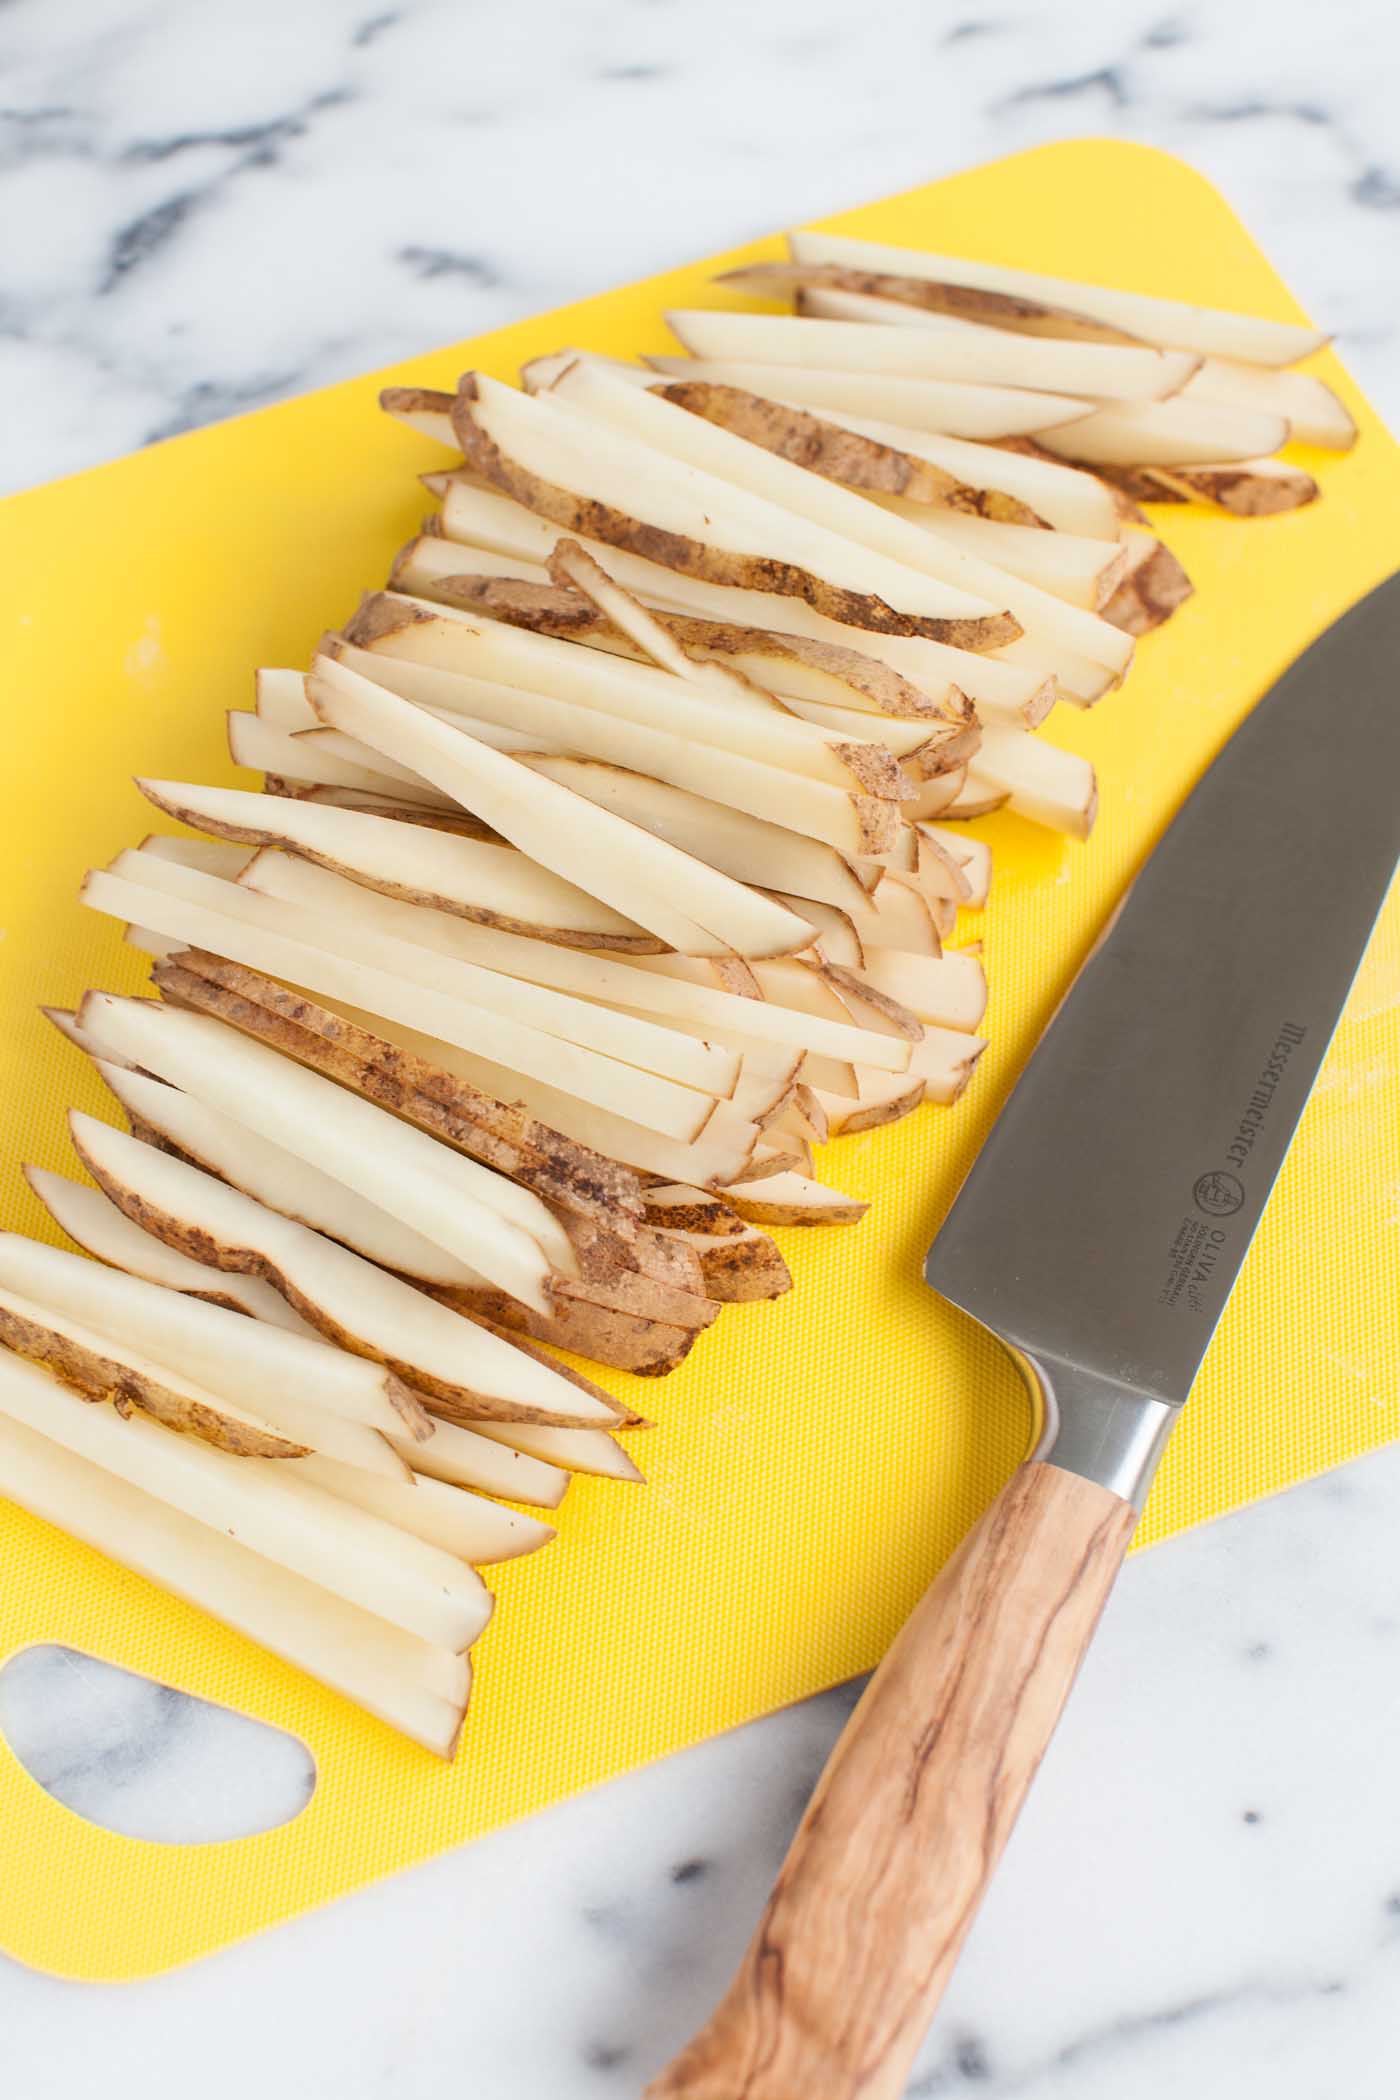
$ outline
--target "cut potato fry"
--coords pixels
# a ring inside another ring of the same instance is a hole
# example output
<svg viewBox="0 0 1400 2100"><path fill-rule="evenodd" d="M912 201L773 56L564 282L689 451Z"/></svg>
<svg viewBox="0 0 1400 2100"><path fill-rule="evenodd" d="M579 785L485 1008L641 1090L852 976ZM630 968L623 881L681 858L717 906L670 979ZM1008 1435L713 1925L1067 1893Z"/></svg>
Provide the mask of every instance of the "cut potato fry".
<svg viewBox="0 0 1400 2100"><path fill-rule="evenodd" d="M1202 500L1235 515L1250 517L1275 515L1315 502L1320 492L1315 479L1299 469L1273 458L1258 458L1236 462L1148 470L1157 486L1146 501L1163 497Z"/></svg>
<svg viewBox="0 0 1400 2100"><path fill-rule="evenodd" d="M645 1196L648 1222L670 1231L698 1232L706 1236L738 1235L745 1230L742 1223L721 1197L706 1189L680 1184L661 1184L648 1189Z"/></svg>
<svg viewBox="0 0 1400 2100"><path fill-rule="evenodd" d="M863 416L969 441L994 442L1037 434L1049 428L1072 425L1089 414L1092 404L1078 398L987 385L761 361L756 358L685 358L651 355L646 362L665 379L713 384L771 397L808 409Z"/></svg>
<svg viewBox="0 0 1400 2100"><path fill-rule="evenodd" d="M722 480L833 535L847 538L881 557L1010 610L1024 632L1121 672L1131 660L1131 644L1118 630L928 530L864 497L645 391L630 388L588 366L574 366L553 390L613 429L643 441L677 461ZM769 319L773 317L715 316L726 319Z"/></svg>
<svg viewBox="0 0 1400 2100"><path fill-rule="evenodd" d="M1358 431L1353 417L1334 391L1320 379L1309 374L1259 369L1257 364L1214 358L1207 360L1183 390L1183 398L1264 411L1282 417L1288 425L1292 441L1331 450L1349 450L1355 443Z"/></svg>
<svg viewBox="0 0 1400 2100"><path fill-rule="evenodd" d="M603 540L713 581L803 599L829 616L858 627L929 638L970 649L990 649L1013 637L1018 628L1002 607L906 571L719 479L659 456L642 443L615 432L601 445L594 425L559 398L557 387L544 396L528 397L474 372L462 380L453 421L466 458L488 481L574 535ZM636 400L649 400L649 393L626 389Z"/></svg>
<svg viewBox="0 0 1400 2100"><path fill-rule="evenodd" d="M707 1292L716 1302L751 1302L767 1300L782 1295L792 1287L791 1274L776 1244L763 1232L738 1220L739 1232L710 1235L685 1229L685 1241L699 1254Z"/></svg>
<svg viewBox="0 0 1400 2100"><path fill-rule="evenodd" d="M852 914L840 907L816 900L800 900L790 897L781 900L802 911L810 919L819 938L819 953L827 961L857 968L863 959L863 948Z"/></svg>
<svg viewBox="0 0 1400 2100"><path fill-rule="evenodd" d="M390 387L381 390L379 398L381 408L397 420L449 447L454 451L459 450L451 419L452 395L438 390L413 387Z"/></svg>
<svg viewBox="0 0 1400 2100"><path fill-rule="evenodd" d="M267 1559L436 1646L458 1653L471 1645L489 1620L493 1600L477 1575L455 1558L297 1477L294 1465L253 1465L135 1414L126 1420L108 1407L90 1406L48 1378L32 1382L14 1377L11 1359L0 1361L0 1414Z"/></svg>
<svg viewBox="0 0 1400 2100"><path fill-rule="evenodd" d="M980 909L986 904L989 895L992 863L991 849L985 841L934 826L919 826L920 845L930 847L936 856L946 856L956 863L969 886L965 901L972 907ZM937 858L925 862L921 853L919 879L926 890L938 864Z"/></svg>
<svg viewBox="0 0 1400 2100"><path fill-rule="evenodd" d="M927 458L854 430L850 426L745 390L650 375L661 397L789 460L848 487L870 493L896 494L916 503L1033 526L1043 522L1025 503L996 489L965 482Z"/></svg>
<svg viewBox="0 0 1400 2100"><path fill-rule="evenodd" d="M868 1203L845 1196L841 1192L797 1174L783 1174L758 1183L734 1184L726 1191L726 1199L743 1219L758 1226L775 1225L853 1224L859 1221L869 1207Z"/></svg>
<svg viewBox="0 0 1400 2100"><path fill-rule="evenodd" d="M876 743L839 742L786 711L723 719L709 698L691 702L683 682L641 665L488 620L470 626L461 615L431 622L442 641L461 642L463 656L476 639L529 643L573 659L566 671L608 684L616 674L638 674L657 681L663 691L633 696L633 719L604 706L574 704L537 688L554 681L548 665L520 687L491 682L437 665L445 689L449 678L457 689L444 707L418 708L420 719L457 732L458 705L505 716L539 730L535 749L576 753L627 766L678 787L711 796L724 795L737 807L836 845L842 850L878 852L884 847L863 842L887 838L898 823L899 777L891 754ZM392 637L375 661L383 689L395 697L398 636ZM403 632L412 639L425 633L430 622L420 620ZM766 746L773 763L749 755ZM529 767L533 755L525 751L518 762Z"/></svg>
<svg viewBox="0 0 1400 2100"><path fill-rule="evenodd" d="M1177 393L1201 366L1198 354L1132 345L1110 345L1041 338L1032 340L966 320L953 321L931 312L854 293L822 290L812 293L809 310L818 317L716 311L669 311L665 317L672 331L695 357L716 360L732 359L966 384L988 384L1093 400L1155 401Z"/></svg>
<svg viewBox="0 0 1400 2100"><path fill-rule="evenodd" d="M713 1097L576 1045L371 962L337 951L342 931L335 922L310 928L321 940L288 937L285 911L241 886L220 884L217 910L191 895L156 890L114 874L95 872L86 878L82 896L94 907L139 925L150 925L169 938L298 985L320 996L341 1000L485 1054L494 1053L508 1071L549 1074L551 1083L641 1120L654 1115L658 1129L687 1143L697 1136L713 1113ZM178 872L190 883L210 880L184 870Z"/></svg>
<svg viewBox="0 0 1400 2100"><path fill-rule="evenodd" d="M999 292L934 281L911 274L867 269L832 261L794 262L764 262L723 273L717 280L765 296L795 294L804 307L816 291L855 294L952 318L977 322L1023 334L1090 343L1134 343L1136 337L1068 309Z"/></svg>
<svg viewBox="0 0 1400 2100"><path fill-rule="evenodd" d="M387 941L404 942L456 960L471 960L490 970L559 988L576 997L712 1028L717 1035L849 1058L863 1051L856 1032L839 1020L839 1001L831 1007L831 1020L800 1029L760 1000L739 997L716 986L633 966L609 956L590 956L461 921L389 898L362 898L353 921L357 939L369 929ZM251 869L248 880L279 900L327 912L344 911L348 917L357 904L353 886L327 871L277 856ZM804 964L782 960L752 965L761 984L789 969L816 983Z"/></svg>
<svg viewBox="0 0 1400 2100"><path fill-rule="evenodd" d="M896 495L922 506L1028 526L1043 526L1112 542L1117 537L1118 515L1111 496L1093 476L1060 463L1000 447L830 410L818 415L789 401L682 378L659 387L665 398L819 473L869 494Z"/></svg>
<svg viewBox="0 0 1400 2100"><path fill-rule="evenodd" d="M542 758L532 761L531 769L634 825L667 840L740 881L790 891L795 898L808 894L848 908L863 902L868 892L845 857L830 845L620 767L576 758ZM813 927L802 919L803 939L792 947L810 946ZM776 907L796 919L801 908L796 902Z"/></svg>
<svg viewBox="0 0 1400 2100"><path fill-rule="evenodd" d="M651 616L690 659L728 666L802 715L810 702L851 716L843 732L853 739L877 739L891 749L894 716L911 736L944 726L945 714L915 684L866 652L809 637L660 611ZM402 590L513 625L619 655L639 656L644 653L596 610L542 580L515 581L505 570L539 567L425 535L409 547L395 567L394 581ZM346 648L332 653L372 676L374 664L368 653Z"/></svg>
<svg viewBox="0 0 1400 2100"><path fill-rule="evenodd" d="M412 1482L377 1481L333 1461L313 1456L297 1463L294 1476L441 1551L474 1566L496 1563L539 1550L556 1536L554 1528L536 1518L506 1508L431 1476Z"/></svg>
<svg viewBox="0 0 1400 2100"><path fill-rule="evenodd" d="M1056 455L1089 465L1190 466L1207 461L1227 462L1275 452L1290 439L1287 420L1269 411L1182 396L1166 401L1102 409L1076 424L1072 432L1047 429L1037 434L1038 442Z"/></svg>
<svg viewBox="0 0 1400 2100"><path fill-rule="evenodd" d="M640 1212L634 1170L707 1183L741 1172L758 1138L757 1125L721 1104L696 1142L684 1144L466 1051L431 1032L366 1013L349 1001L318 1005L262 979L255 1000L242 980L257 980L257 972L235 972L211 955L189 953L180 959L192 968L159 967L156 976L163 994L225 1018L374 1098L475 1156L486 1157L545 1193L549 1193L551 1147L572 1147L585 1158L597 1157L606 1171L598 1179L604 1218L608 1185L623 1177ZM576 1187L566 1182L576 1210L588 1214Z"/></svg>
<svg viewBox="0 0 1400 2100"><path fill-rule="evenodd" d="M627 1452L608 1433L599 1430L565 1429L498 1423L477 1423L479 1433L524 1454L575 1473L639 1484L644 1477Z"/></svg>
<svg viewBox="0 0 1400 2100"><path fill-rule="evenodd" d="M984 1017L987 1000L986 976L979 959L953 950L937 958L912 955L892 949L873 947L868 950L864 970L856 974L860 981L902 1003L929 1025L975 1032Z"/></svg>
<svg viewBox="0 0 1400 2100"><path fill-rule="evenodd" d="M30 1165L24 1171L31 1188L60 1227L87 1252L117 1268L322 1342L322 1337L273 1287L254 1276L223 1273L171 1248L130 1221L103 1192ZM507 1453L501 1445L459 1425L436 1419L425 1442L395 1433L387 1440L402 1462L431 1478L513 1500L554 1508L563 1499L568 1474L521 1453ZM357 1426L331 1416L333 1427L359 1433ZM334 1454L344 1465L343 1446L337 1438ZM375 1469L392 1478L391 1467L381 1463Z"/></svg>
<svg viewBox="0 0 1400 2100"><path fill-rule="evenodd" d="M1021 308L1021 326L1046 326L1058 315L1100 323L1121 338L1274 366L1291 364L1324 346L1327 336L1309 327L1196 306L1164 298L1131 293L1037 273L818 232L802 231L788 237L793 257L799 264L827 264L914 277L923 282L985 293L1014 305L989 305L984 316L1004 327L1016 325L1016 307ZM967 306L947 310L969 313Z"/></svg>
<svg viewBox="0 0 1400 2100"><path fill-rule="evenodd" d="M480 1292L453 1294L451 1303L492 1324L568 1350L594 1362L642 1376L664 1377L680 1365L717 1309L702 1299L696 1299L696 1315L681 1324L576 1298L559 1298L550 1316L543 1319L498 1292L484 1288Z"/></svg>
<svg viewBox="0 0 1400 2100"><path fill-rule="evenodd" d="M165 998L221 1018L386 1106L558 1206L564 1214L596 1219L617 1235L631 1237L642 1214L641 1193L633 1171L485 1093L338 1012L307 999L259 973L199 951L184 950L178 962L157 969L156 981Z"/></svg>
<svg viewBox="0 0 1400 2100"><path fill-rule="evenodd" d="M278 1434L269 1421L180 1377L136 1351L114 1342L79 1321L7 1289L0 1289L0 1346L26 1361L41 1366L89 1403L111 1402L124 1417L137 1410L172 1429L236 1456L279 1462L308 1456L310 1447Z"/></svg>
<svg viewBox="0 0 1400 2100"><path fill-rule="evenodd" d="M1186 570L1169 548L1152 534L1130 526L1124 536L1125 567L1112 596L1103 606L1104 617L1134 636L1140 636L1163 624L1193 593L1194 587Z"/></svg>
<svg viewBox="0 0 1400 2100"><path fill-rule="evenodd" d="M270 729L253 714L233 711L227 717L229 751L234 763L282 780L340 789L373 796L411 797L419 807L453 809L450 799L425 784L406 784L403 769L378 768L374 770L347 763L309 741Z"/></svg>
<svg viewBox="0 0 1400 2100"><path fill-rule="evenodd" d="M567 1470L508 1446L474 1429L435 1416L433 1435L421 1446L397 1447L418 1475L458 1487L550 1509L560 1505L570 1483ZM586 1439L595 1436L606 1441L604 1431L579 1431L571 1433Z"/></svg>
<svg viewBox="0 0 1400 2100"><path fill-rule="evenodd" d="M927 1024L922 1042L911 1046L910 1077L924 1080L926 1099L945 1105L957 1099L968 1083L976 1065L986 1047L985 1039L960 1031ZM864 1076L871 1068L863 1068L858 1075L858 1089L864 1099Z"/></svg>
<svg viewBox="0 0 1400 2100"><path fill-rule="evenodd" d="M101 1191L28 1164L23 1170L31 1189L60 1228L86 1252L111 1265L148 1281L200 1297L288 1330L322 1339L271 1287L255 1277L227 1276L164 1245L129 1220Z"/></svg>
<svg viewBox="0 0 1400 2100"><path fill-rule="evenodd" d="M1044 669L1032 676L997 655L980 654L922 639L878 634L831 621L799 599L725 586L681 574L627 551L583 538L582 544L605 564L611 574L655 609L792 634L856 651L890 667L926 697L926 705L913 712L940 712L964 695L976 705L1006 712L1021 709L1046 682ZM498 492L451 476L444 485L443 532L467 550L483 548L507 560L547 561L557 533L543 521ZM877 704L894 712L906 712L883 695Z"/></svg>
<svg viewBox="0 0 1400 2100"><path fill-rule="evenodd" d="M587 876L579 885L619 910L618 898L629 898L640 921L668 945L687 953L768 954L790 952L806 943L806 927L710 867L600 810L517 762L502 757L342 666L322 660L313 686L316 705L325 715L360 725L368 741L412 745L459 800L539 862L567 880ZM682 911L670 898L684 897L689 909Z"/></svg>
<svg viewBox="0 0 1400 2100"><path fill-rule="evenodd" d="M379 891L560 944L623 952L653 952L659 943L639 926L509 847L318 804L231 790L144 779L136 783L149 800L180 820L253 845L279 845ZM237 853L234 865L185 861L234 878L253 856Z"/></svg>
<svg viewBox="0 0 1400 2100"><path fill-rule="evenodd" d="M900 1120L920 1106L926 1097L925 1081L882 1074L861 1074L858 1098L854 1101L833 1097L822 1097L822 1104L829 1116L831 1136L853 1135Z"/></svg>
<svg viewBox="0 0 1400 2100"><path fill-rule="evenodd" d="M0 1473L6 1498L226 1624L442 1758L455 1751L470 1691L470 1665L465 1657L435 1646L284 1568L63 1448L60 1444L0 1414ZM0 1359L0 1384L13 1393L20 1384L47 1384L43 1374L13 1359Z"/></svg>
<svg viewBox="0 0 1400 2100"><path fill-rule="evenodd" d="M75 1111L70 1118L75 1148L94 1179L125 1214L170 1244L220 1269L260 1275L279 1289L314 1326L341 1346L331 1353L338 1363L383 1365L457 1421L492 1417L578 1426L606 1425L618 1419L618 1405L574 1374L537 1360L334 1242L270 1211L201 1171ZM228 1314L259 1338L292 1339ZM422 1416L416 1402L406 1401L417 1420ZM208 1311L189 1298L178 1304Z"/></svg>
<svg viewBox="0 0 1400 2100"><path fill-rule="evenodd" d="M8 1233L0 1235L0 1286L99 1331L112 1346L132 1350L219 1399L246 1406L254 1394L273 1407L281 1394L294 1394L299 1407L419 1441L432 1431L423 1409L386 1368L364 1362L318 1341L248 1320L242 1315L122 1273L51 1246ZM132 1144L123 1134L83 1116L83 1132L96 1132L96 1146Z"/></svg>
<svg viewBox="0 0 1400 2100"><path fill-rule="evenodd" d="M1017 813L1078 838L1088 837L1097 811L1097 785L1093 766L1081 756L1064 751L1040 738L988 724L972 772L995 793L1006 796Z"/></svg>
<svg viewBox="0 0 1400 2100"><path fill-rule="evenodd" d="M1104 540L1001 523L909 503L901 498L879 498L882 507L944 539L952 547L995 565L1082 610L1101 613L1128 564L1124 548Z"/></svg>
<svg viewBox="0 0 1400 2100"><path fill-rule="evenodd" d="M914 954L936 956L940 951L940 939L926 901L914 886L887 879L861 903L844 911L863 947L870 944L906 950ZM824 947L828 935L824 921L820 927ZM818 913L822 906L814 902L813 909Z"/></svg>
<svg viewBox="0 0 1400 2100"><path fill-rule="evenodd" d="M346 1181L336 1179L179 1088L97 1058L97 1068L128 1116L133 1132L150 1142L159 1142L267 1206L353 1248L368 1259L420 1283L448 1288L475 1280L479 1273L369 1200ZM354 1171L354 1155L346 1155L347 1171Z"/></svg>
<svg viewBox="0 0 1400 2100"><path fill-rule="evenodd" d="M343 1220L375 1242L374 1259L386 1260L392 1250L404 1257L386 1264L413 1273L434 1266L430 1281L456 1281L463 1264L545 1311L550 1266L570 1272L575 1264L566 1234L538 1197L352 1094L212 1018L154 1001L88 993L78 1016L85 1032L213 1113L160 1104L149 1088L126 1086L118 1098L133 1100L182 1148L239 1186L256 1179L258 1198L293 1216L308 1208L321 1218L335 1205L335 1184L346 1184ZM433 1248L446 1249L456 1264L434 1263ZM123 1086L120 1073L106 1075L115 1091ZM314 1170L310 1178L299 1175L293 1160ZM408 1229L405 1236L392 1233L393 1219ZM250 1134L241 1160L242 1132Z"/></svg>

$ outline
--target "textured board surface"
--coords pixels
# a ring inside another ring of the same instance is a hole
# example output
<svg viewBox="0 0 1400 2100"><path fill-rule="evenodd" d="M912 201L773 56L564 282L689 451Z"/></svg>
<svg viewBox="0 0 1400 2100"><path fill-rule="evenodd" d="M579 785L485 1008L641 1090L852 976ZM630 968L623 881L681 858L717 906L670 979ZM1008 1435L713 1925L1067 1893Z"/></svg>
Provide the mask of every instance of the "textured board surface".
<svg viewBox="0 0 1400 2100"><path fill-rule="evenodd" d="M1352 456L1297 455L1323 482L1323 502L1286 518L1245 522L1183 508L1157 514L1199 592L1163 632L1144 641L1129 685L1086 716L1057 708L1048 732L1099 766L1103 813L1086 849L1004 816L983 821L997 861L987 940L992 1045L964 1102L831 1147L823 1174L875 1206L859 1229L779 1233L797 1285L783 1302L730 1308L677 1374L644 1390L659 1427L633 1442L649 1488L577 1482L550 1552L490 1574L501 1608L479 1650L476 1697L456 1764L439 1763L236 1636L0 1501L0 1658L34 1641L61 1640L295 1731L315 1754L320 1782L307 1810L279 1831L212 1846L164 1847L95 1830L47 1797L0 1742L0 1949L74 1978L134 1978L186 1961L605 1778L865 1669L1024 1449L1028 1409L1002 1353L918 1282L923 1252L1002 1096L1110 906L1184 793L1255 698L1307 641L1400 562L1400 453L1331 356L1315 361L1359 416L1363 441ZM0 504L10 761L0 785L0 1223L43 1234L47 1224L19 1175L23 1158L72 1173L62 1114L69 1102L109 1115L101 1088L35 1012L95 984L137 990L143 969L116 927L75 904L81 872L152 828L130 774L235 781L223 749L223 709L248 705L254 665L293 662L377 580L423 510L412 476L445 455L375 411L384 380L450 385L468 363L510 378L523 359L573 340L622 355L669 348L662 308L715 302L713 270L781 252L777 237L169 444ZM1272 1204L1146 1512L1141 1544L1217 1515L1393 1437L1400 1352L1393 1316L1400 1242L1400 913L1391 899ZM1181 162L1118 142L1086 141L1039 150L824 222L836 229L1293 319L1300 310L1218 193ZM1329 850L1300 839L1325 884Z"/></svg>

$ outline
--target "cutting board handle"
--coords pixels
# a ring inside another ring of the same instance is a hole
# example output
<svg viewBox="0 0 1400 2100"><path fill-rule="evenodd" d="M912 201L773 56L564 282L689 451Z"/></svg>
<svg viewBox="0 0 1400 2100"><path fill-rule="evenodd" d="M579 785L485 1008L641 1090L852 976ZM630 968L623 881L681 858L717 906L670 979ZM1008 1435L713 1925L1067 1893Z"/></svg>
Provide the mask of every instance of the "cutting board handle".
<svg viewBox="0 0 1400 2100"><path fill-rule="evenodd" d="M1135 1507L1106 1488L1045 1462L1023 1464L923 1598L869 1684L819 1782L736 1977L714 2017L646 2091L651 2100L896 2100L1058 1719L1138 1520Z"/></svg>

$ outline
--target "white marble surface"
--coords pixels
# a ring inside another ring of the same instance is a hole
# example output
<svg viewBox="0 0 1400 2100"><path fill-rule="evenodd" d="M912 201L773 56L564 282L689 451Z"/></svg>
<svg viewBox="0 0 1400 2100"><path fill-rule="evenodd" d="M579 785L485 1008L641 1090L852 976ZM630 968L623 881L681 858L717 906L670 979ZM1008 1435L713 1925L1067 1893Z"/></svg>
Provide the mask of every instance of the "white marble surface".
<svg viewBox="0 0 1400 2100"><path fill-rule="evenodd" d="M376 0L0 0L0 486L19 486L742 238L1059 134L1112 131L1185 153L1225 187L1392 416L1400 415L1400 148L1394 144L1395 13L1375 0L1172 7L1169 0L1015 7L820 0L599 0L539 6ZM1400 1452L1367 1461L1134 1562L936 2029L913 2091L1132 2100L1390 2100L1400 2078L1400 1815L1392 1799L1400 1700ZM177 1976L116 1990L60 1984L0 1960L0 2079L16 2100L72 2100L100 2074L107 2095L435 2100L626 2100L694 2024L726 1978L848 1698L839 1693L682 1756ZM44 1779L82 1811L156 1837L226 1833L296 1812L308 1780L300 1750L180 1701L42 1656L0 1678L0 1723Z"/></svg>

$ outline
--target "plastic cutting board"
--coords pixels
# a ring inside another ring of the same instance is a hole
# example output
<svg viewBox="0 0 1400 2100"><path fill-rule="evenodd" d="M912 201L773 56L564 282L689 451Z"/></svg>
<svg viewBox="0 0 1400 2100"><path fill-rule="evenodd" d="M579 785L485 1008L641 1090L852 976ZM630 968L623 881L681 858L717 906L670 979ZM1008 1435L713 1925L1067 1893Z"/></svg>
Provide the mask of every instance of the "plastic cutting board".
<svg viewBox="0 0 1400 2100"><path fill-rule="evenodd" d="M634 1442L649 1488L579 1482L565 1504L559 1545L493 1575L501 1607L478 1653L477 1694L458 1759L447 1768L243 1640L0 1501L0 1658L34 1641L62 1641L280 1725L308 1743L320 1772L314 1799L286 1828L229 1843L179 1848L102 1833L51 1800L0 1747L0 1948L36 1966L76 1978L140 1977L188 1960L606 1778L866 1669L1024 1448L1028 1409L1008 1361L919 1283L920 1256L1002 1096L1106 911L1184 793L1249 705L1304 644L1400 561L1400 453L1334 359L1317 365L1357 412L1363 440L1351 456L1309 456L1325 500L1264 522L1165 508L1158 516L1199 591L1164 631L1145 640L1129 684L1087 715L1057 708L1048 733L1095 759L1103 811L1087 848L1003 816L985 821L997 861L987 938L993 1044L965 1101L832 1147L824 1173L874 1203L859 1229L781 1234L797 1287L778 1304L732 1307L677 1374L644 1390L659 1427ZM375 410L385 379L450 386L468 364L511 378L524 358L573 341L623 355L666 348L665 305L716 303L714 269L781 252L777 237L199 433L0 504L8 745L0 793L0 1213L6 1226L46 1230L18 1170L24 1158L72 1173L62 1114L67 1103L112 1113L97 1083L35 1012L95 984L136 991L143 969L113 923L76 906L79 876L152 828L131 773L232 781L223 745L223 709L248 705L254 665L303 662L319 633L375 582L424 509L412 475L446 456ZM1395 1434L1400 1213L1400 915L1391 905L1140 1532L1145 1545L1382 1443ZM1092 139L1029 153L826 221L832 228L1293 319L1298 306L1223 200L1190 168L1149 150ZM1332 845L1297 840L1325 885Z"/></svg>

